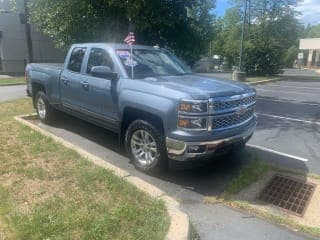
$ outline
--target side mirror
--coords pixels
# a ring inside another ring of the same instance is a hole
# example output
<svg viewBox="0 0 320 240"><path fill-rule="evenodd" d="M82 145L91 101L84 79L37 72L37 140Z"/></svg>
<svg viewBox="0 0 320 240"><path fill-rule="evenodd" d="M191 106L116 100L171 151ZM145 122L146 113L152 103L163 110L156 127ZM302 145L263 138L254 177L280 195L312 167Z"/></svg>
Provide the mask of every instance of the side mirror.
<svg viewBox="0 0 320 240"><path fill-rule="evenodd" d="M107 66L95 66L91 68L91 72L92 76L100 78L103 78L111 80L118 80L119 76L118 73L113 72L111 68Z"/></svg>

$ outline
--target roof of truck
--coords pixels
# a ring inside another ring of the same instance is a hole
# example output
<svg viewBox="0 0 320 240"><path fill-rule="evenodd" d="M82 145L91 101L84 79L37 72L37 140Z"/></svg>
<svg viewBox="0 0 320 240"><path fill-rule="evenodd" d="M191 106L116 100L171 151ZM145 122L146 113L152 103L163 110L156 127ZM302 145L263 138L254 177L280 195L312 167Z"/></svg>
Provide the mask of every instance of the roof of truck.
<svg viewBox="0 0 320 240"><path fill-rule="evenodd" d="M78 46L79 47L93 47L104 46L109 47L115 49L130 49L130 46L126 44L120 43L105 43L101 42L103 43L85 43L73 44L72 47ZM155 46L139 45L132 45L132 48L135 49L153 49L153 50L157 48Z"/></svg>

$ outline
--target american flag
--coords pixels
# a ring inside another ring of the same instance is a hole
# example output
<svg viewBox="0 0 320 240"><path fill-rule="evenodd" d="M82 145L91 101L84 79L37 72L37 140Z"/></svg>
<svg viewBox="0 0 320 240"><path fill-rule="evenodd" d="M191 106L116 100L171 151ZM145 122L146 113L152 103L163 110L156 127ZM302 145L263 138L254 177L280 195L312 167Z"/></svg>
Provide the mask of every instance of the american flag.
<svg viewBox="0 0 320 240"><path fill-rule="evenodd" d="M133 32L129 32L128 36L124 39L124 43L125 42L129 45L133 45L135 43L135 39L134 34Z"/></svg>

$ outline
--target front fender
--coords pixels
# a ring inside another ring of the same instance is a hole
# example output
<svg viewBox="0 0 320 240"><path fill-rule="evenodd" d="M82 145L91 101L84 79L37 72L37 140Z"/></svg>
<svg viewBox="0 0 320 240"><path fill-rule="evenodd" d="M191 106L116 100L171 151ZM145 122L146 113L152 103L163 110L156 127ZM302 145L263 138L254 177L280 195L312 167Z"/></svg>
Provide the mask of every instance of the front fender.
<svg viewBox="0 0 320 240"><path fill-rule="evenodd" d="M173 99L152 95L148 93L140 92L129 90L123 90L119 98L120 119L122 119L122 115L124 111L124 109L128 107L139 110L158 116L162 121L165 133L166 133L172 129L172 122L176 123L177 109L177 101Z"/></svg>

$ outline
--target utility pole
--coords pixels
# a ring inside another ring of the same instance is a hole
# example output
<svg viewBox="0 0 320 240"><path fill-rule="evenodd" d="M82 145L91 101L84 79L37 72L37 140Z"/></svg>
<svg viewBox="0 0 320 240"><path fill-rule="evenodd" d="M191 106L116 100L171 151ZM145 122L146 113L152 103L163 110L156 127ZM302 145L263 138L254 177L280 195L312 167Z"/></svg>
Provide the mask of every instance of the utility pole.
<svg viewBox="0 0 320 240"><path fill-rule="evenodd" d="M28 63L34 62L33 61L33 50L31 34L31 30L29 20L30 15L29 8L28 4L29 0L24 0L24 4L25 20L25 27L26 39L28 55Z"/></svg>
<svg viewBox="0 0 320 240"><path fill-rule="evenodd" d="M247 0L244 0L245 3L244 8L244 13L242 29L241 41L240 48L240 53L239 66L239 70L242 71L242 61L243 55L242 57L243 53L243 45L245 32L245 28L247 15Z"/></svg>

